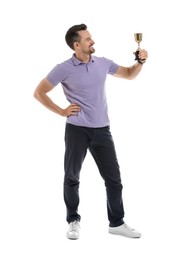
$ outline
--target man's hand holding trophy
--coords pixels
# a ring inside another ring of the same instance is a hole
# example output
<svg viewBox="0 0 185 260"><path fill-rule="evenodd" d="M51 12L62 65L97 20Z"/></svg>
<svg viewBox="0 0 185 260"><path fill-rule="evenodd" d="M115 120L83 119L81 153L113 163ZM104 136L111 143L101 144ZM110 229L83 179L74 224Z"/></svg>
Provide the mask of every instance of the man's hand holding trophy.
<svg viewBox="0 0 185 260"><path fill-rule="evenodd" d="M138 47L136 51L134 52L135 56L135 60L136 60L141 64L145 63L146 61L146 59L142 59L140 58L140 54L141 48L140 47L140 43L142 40L142 33L135 33L134 36L135 40L138 44Z"/></svg>

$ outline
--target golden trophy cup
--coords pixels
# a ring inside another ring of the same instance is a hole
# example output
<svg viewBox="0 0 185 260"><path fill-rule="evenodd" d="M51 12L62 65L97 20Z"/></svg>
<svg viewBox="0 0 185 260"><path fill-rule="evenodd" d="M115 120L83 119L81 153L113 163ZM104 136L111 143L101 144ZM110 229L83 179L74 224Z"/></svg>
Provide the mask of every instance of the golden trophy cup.
<svg viewBox="0 0 185 260"><path fill-rule="evenodd" d="M135 57L135 61L136 59L139 63L143 64L145 61L146 60L141 60L138 55L139 55L140 49L141 51L140 44L142 40L142 36L143 38L142 33L135 33L134 36L135 40L138 44L138 48L137 49L135 53L134 51Z"/></svg>
<svg viewBox="0 0 185 260"><path fill-rule="evenodd" d="M136 50L140 50L140 43L142 40L142 33L135 33L134 36L135 40L138 44L138 49Z"/></svg>

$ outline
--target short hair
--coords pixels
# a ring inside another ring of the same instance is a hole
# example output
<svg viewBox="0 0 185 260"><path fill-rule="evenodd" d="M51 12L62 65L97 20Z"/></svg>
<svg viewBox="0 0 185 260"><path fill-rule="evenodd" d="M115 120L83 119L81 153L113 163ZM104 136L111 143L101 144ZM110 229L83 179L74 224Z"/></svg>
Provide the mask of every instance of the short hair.
<svg viewBox="0 0 185 260"><path fill-rule="evenodd" d="M78 33L78 31L85 30L87 29L87 26L85 24L81 24L79 25L75 25L68 29L67 34L66 32L65 39L67 44L73 51L74 49L74 42L80 41L81 37Z"/></svg>

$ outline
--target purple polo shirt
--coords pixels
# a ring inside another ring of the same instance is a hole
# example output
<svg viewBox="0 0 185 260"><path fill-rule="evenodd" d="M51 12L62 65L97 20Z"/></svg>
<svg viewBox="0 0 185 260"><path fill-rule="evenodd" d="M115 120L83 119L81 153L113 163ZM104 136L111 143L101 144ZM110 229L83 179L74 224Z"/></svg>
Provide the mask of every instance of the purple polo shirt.
<svg viewBox="0 0 185 260"><path fill-rule="evenodd" d="M79 105L81 109L77 116L70 116L67 118L67 122L74 125L80 126L91 127L95 128L108 126L110 122L109 121L107 103L105 89L105 83L107 74L113 74L117 71L118 65L112 61L106 58L102 57L91 56L90 60L87 64L80 61L74 55L69 59L60 64L56 65L47 76L48 81L55 87L59 82L62 84L64 93L67 99L71 103L75 103Z"/></svg>

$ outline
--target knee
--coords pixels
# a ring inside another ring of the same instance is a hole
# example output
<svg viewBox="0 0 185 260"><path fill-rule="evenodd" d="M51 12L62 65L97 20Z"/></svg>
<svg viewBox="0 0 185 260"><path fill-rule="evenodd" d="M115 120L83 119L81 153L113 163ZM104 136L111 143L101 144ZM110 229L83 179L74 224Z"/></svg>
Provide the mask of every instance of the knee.
<svg viewBox="0 0 185 260"><path fill-rule="evenodd" d="M119 180L115 180L107 181L105 183L106 188L110 189L114 189L115 191L115 189L121 191L123 188L123 186L120 179Z"/></svg>
<svg viewBox="0 0 185 260"><path fill-rule="evenodd" d="M77 178L71 178L68 177L64 178L64 186L75 186L79 185L79 179Z"/></svg>

